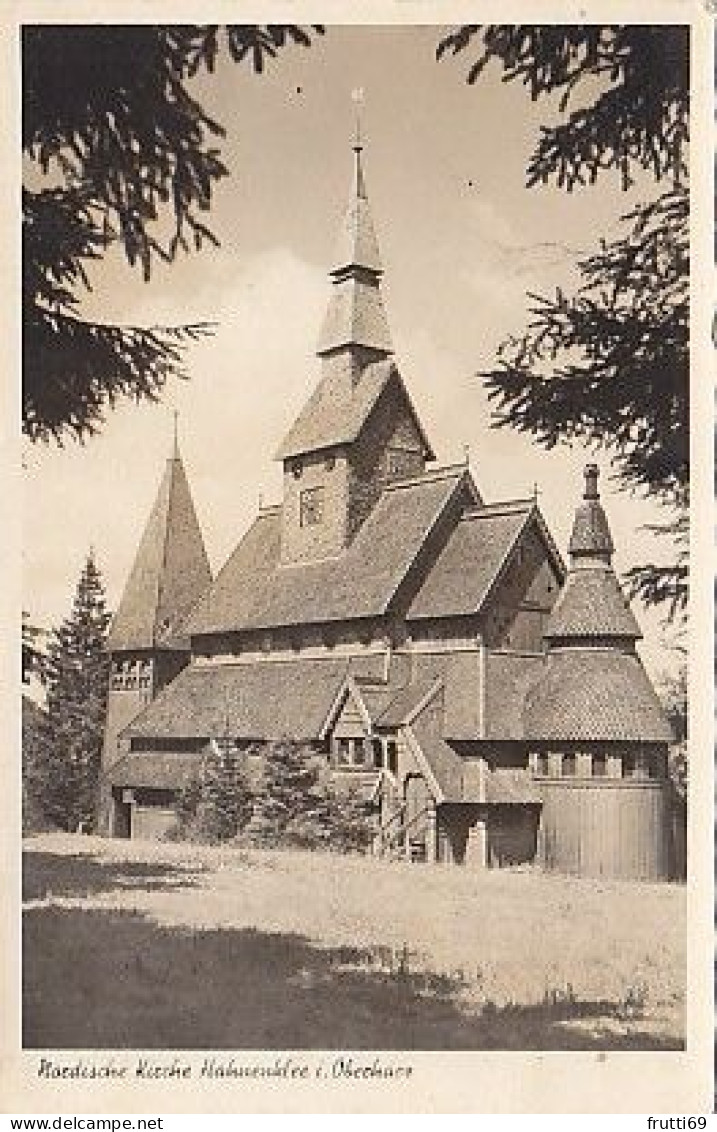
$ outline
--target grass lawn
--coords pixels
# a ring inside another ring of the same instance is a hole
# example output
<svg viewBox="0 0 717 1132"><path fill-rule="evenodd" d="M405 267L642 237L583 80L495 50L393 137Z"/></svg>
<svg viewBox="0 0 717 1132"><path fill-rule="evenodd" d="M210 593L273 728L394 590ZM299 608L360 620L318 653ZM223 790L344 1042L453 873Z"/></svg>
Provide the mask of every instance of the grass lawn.
<svg viewBox="0 0 717 1132"><path fill-rule="evenodd" d="M411 865L328 855L114 841L58 833L26 839L23 876L23 1029L26 1048L314 1049L679 1049L684 1041L685 891L680 886L588 881L513 870L476 872L448 866Z"/></svg>

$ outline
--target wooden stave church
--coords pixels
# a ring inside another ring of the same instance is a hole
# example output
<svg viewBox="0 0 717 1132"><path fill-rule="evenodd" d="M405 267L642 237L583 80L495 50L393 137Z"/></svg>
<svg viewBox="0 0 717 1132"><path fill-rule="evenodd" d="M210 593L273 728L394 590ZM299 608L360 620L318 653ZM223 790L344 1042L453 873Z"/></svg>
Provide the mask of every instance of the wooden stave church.
<svg viewBox="0 0 717 1132"><path fill-rule="evenodd" d="M368 201L360 146L355 146L352 191L343 224L319 349L320 381L276 455L283 465L283 502L260 512L214 581L176 440L110 632L111 672L101 788L99 828L113 836L160 837L173 819L173 799L200 766L209 743L226 741L245 746L283 739L313 745L345 788L359 790L373 809L375 852L482 867L529 863L581 875L664 880L672 871L667 773L668 723L635 649L641 633L612 569L613 543L599 495L597 466L588 464L565 565L533 498L486 505L466 464L429 469L434 455L396 364L380 289L383 270Z"/></svg>

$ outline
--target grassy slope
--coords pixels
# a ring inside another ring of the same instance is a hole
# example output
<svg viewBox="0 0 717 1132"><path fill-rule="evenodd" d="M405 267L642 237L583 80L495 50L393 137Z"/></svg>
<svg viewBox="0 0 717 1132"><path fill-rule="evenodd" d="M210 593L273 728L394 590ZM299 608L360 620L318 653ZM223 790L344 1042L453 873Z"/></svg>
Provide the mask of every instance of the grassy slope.
<svg viewBox="0 0 717 1132"><path fill-rule="evenodd" d="M685 929L685 891L676 886L597 883L524 872L484 872L295 853L275 853L132 843L51 834L27 840L24 879L24 1042L26 1046L105 1048L678 1048L682 1043Z"/></svg>

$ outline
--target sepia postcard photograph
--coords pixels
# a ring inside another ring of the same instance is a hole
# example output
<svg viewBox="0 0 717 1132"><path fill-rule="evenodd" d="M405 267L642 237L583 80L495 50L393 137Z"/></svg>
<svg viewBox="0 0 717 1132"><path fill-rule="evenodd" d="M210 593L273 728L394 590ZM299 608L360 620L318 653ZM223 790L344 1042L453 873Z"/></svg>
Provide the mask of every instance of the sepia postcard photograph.
<svg viewBox="0 0 717 1132"><path fill-rule="evenodd" d="M711 1111L711 985L702 938L711 921L711 547L709 296L712 216L701 192L714 147L703 126L712 92L710 12L680 0L633 9L510 4L507 24L471 24L481 5L378 6L215 5L224 22L200 24L184 5L20 6L11 33L13 130L3 149L11 185L17 354L7 369L9 451L19 454L7 495L19 541L18 663L4 692L22 744L6 732L10 790L3 839L22 894L6 908L7 1012L18 1024L5 1049L6 1109L73 1111L262 1111ZM299 18L306 23L230 23L258 14Z"/></svg>

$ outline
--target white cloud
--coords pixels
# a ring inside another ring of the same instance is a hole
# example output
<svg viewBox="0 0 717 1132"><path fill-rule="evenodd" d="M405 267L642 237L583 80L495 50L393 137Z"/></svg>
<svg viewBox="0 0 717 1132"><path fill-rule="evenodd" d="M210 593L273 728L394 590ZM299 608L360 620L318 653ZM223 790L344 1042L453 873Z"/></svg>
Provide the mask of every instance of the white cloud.
<svg viewBox="0 0 717 1132"><path fill-rule="evenodd" d="M101 434L83 446L72 445L63 450L33 448L26 453L24 586L26 606L42 621L53 623L65 614L88 546L95 547L113 605L118 599L170 449L173 407L179 409L181 446L210 557L215 567L222 563L254 515L259 493L276 496L281 482L271 457L317 374L313 351L327 286L322 272L283 249L277 248L242 264L230 286L216 279L193 303L194 310L208 311L218 326L215 336L193 345L187 359L192 379L169 386L158 405L123 404L110 413ZM124 320L149 324L177 321L177 300L141 293L141 303L124 306Z"/></svg>

